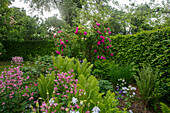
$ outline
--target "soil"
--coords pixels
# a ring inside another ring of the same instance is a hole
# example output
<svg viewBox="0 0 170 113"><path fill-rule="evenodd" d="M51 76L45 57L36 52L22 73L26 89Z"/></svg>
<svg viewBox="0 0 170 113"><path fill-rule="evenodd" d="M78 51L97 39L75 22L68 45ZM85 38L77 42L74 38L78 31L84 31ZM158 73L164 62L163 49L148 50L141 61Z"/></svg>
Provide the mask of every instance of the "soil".
<svg viewBox="0 0 170 113"><path fill-rule="evenodd" d="M139 93L139 89L137 88L135 92L136 96L135 94L135 99L131 100L128 100L129 103L130 101L131 105L127 110L128 112L130 110L134 113L158 113L158 112L161 113L160 106L156 106L158 107L158 111L157 112L150 106L145 106L144 102L141 97ZM128 102L123 99L120 99L119 101L119 105L117 107L122 110L124 109L122 108L127 108L127 104L124 102ZM135 85L131 85L131 86L136 87Z"/></svg>

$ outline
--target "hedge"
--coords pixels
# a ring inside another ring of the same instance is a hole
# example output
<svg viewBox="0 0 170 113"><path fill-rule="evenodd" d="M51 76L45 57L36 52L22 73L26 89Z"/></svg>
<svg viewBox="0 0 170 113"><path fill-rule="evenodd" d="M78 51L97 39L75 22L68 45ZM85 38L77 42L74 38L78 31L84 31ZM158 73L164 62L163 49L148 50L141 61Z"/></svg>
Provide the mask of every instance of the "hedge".
<svg viewBox="0 0 170 113"><path fill-rule="evenodd" d="M2 58L1 57L0 61L5 60L11 60L12 57L17 56L23 57L24 60L29 60L29 56L35 57L36 55L37 54L42 56L47 55L51 55L51 53L55 51L55 47L54 42L45 40L31 40L21 41L7 40L3 40L2 43L6 51L6 55Z"/></svg>
<svg viewBox="0 0 170 113"><path fill-rule="evenodd" d="M142 68L142 65L150 65L154 68L156 68L160 70L160 76L159 80L161 88L164 87L163 89L166 94L169 93L170 87L169 88L170 76L170 31L170 27L167 28L166 28L155 30L149 31L145 31L132 35L119 35L113 36L111 37L113 49L114 57L113 55L113 60L116 62L124 64L128 63L133 65L136 69L140 69L141 66Z"/></svg>

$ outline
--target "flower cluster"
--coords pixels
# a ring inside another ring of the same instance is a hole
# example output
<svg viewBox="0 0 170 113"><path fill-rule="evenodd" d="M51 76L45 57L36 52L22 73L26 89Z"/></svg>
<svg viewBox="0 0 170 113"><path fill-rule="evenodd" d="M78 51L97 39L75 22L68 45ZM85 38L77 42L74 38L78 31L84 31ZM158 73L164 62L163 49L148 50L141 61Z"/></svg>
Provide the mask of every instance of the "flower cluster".
<svg viewBox="0 0 170 113"><path fill-rule="evenodd" d="M78 93L79 95L83 94L83 90L79 89L81 90L77 91L77 87L78 79L74 79L73 70L69 71L66 74L66 72L57 73L54 86L53 97L49 100L48 104L47 102L42 102L42 106L41 104L40 109L43 112L55 112L59 111L68 112L68 111L73 109L74 108L78 109L80 108L78 104L77 105L78 100L76 98L72 98L73 96ZM73 105L71 105L69 104L71 100L72 99Z"/></svg>
<svg viewBox="0 0 170 113"><path fill-rule="evenodd" d="M14 61L15 64L21 64L23 62L23 58L22 57L14 56L16 57L12 57L11 65Z"/></svg>
<svg viewBox="0 0 170 113"><path fill-rule="evenodd" d="M55 38L55 46L57 46L57 50L56 53L59 54L64 55L64 52L65 54L67 50L66 47L67 49L66 44L68 44L68 39L66 39L70 37L61 30L60 31L59 30L57 34L54 34L53 38Z"/></svg>
<svg viewBox="0 0 170 113"><path fill-rule="evenodd" d="M13 68L11 67L10 66L7 70L6 67L2 73L1 72L0 79L0 105L3 105L0 108L4 106L8 107L10 105L16 105L23 104L19 102L21 101L15 101L15 99L25 100L25 99L29 101L27 102L34 100L34 97L37 92L35 91L29 90L33 87L37 86L38 84L34 82L35 83L29 82L30 77L28 76L23 76L23 72L21 70L20 72L21 66L18 66Z"/></svg>

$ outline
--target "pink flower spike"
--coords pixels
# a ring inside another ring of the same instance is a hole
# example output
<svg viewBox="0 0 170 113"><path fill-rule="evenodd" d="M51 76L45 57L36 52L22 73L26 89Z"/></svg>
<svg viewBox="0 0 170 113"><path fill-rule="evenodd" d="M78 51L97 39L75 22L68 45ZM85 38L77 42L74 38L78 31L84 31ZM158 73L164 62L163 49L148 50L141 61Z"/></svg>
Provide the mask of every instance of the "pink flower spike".
<svg viewBox="0 0 170 113"><path fill-rule="evenodd" d="M100 23L96 23L97 26L100 26Z"/></svg>
<svg viewBox="0 0 170 113"><path fill-rule="evenodd" d="M98 50L94 50L95 54L97 51Z"/></svg>
<svg viewBox="0 0 170 113"><path fill-rule="evenodd" d="M87 35L87 32L85 30L84 35Z"/></svg>

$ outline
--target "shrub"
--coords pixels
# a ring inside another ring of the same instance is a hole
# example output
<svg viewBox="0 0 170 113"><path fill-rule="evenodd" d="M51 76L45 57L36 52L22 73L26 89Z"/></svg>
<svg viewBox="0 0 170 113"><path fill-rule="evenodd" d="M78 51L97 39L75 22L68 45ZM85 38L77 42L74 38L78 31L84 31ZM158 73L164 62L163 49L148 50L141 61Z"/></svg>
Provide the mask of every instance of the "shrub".
<svg viewBox="0 0 170 113"><path fill-rule="evenodd" d="M43 40L29 41L31 40L23 41L8 40L4 40L3 42L2 40L2 45L3 43L5 50L6 48L6 53L7 55L4 59L4 56L2 60L9 60L12 58L10 57L18 56L23 57L25 61L29 60L29 55L32 55L32 57L35 57L36 55L37 54L42 56L47 55L51 55L55 50L54 42L50 41Z"/></svg>
<svg viewBox="0 0 170 113"><path fill-rule="evenodd" d="M100 93L105 93L105 95L108 90L113 91L113 87L112 83L107 80L99 80L99 86L100 90L99 88Z"/></svg>
<svg viewBox="0 0 170 113"><path fill-rule="evenodd" d="M160 70L160 74L159 75L160 77L159 82L160 90L159 90L162 95L162 100L166 101L167 104L169 99L169 95L170 91L168 87L169 78L170 72L169 70L170 62L169 63L170 53L169 55L170 50L169 45L170 47L169 38L169 37L170 27L156 30L149 31L145 31L132 35L119 35L111 37L112 43L112 49L114 56L113 55L113 60L119 63L125 64L130 63L133 67L135 70L142 68L142 65L145 65L150 64L152 67L157 68Z"/></svg>
<svg viewBox="0 0 170 113"><path fill-rule="evenodd" d="M108 72L111 77L109 78L111 78L110 81L112 81L112 82L115 88L117 82L119 81L116 81L120 78L121 78L125 79L128 85L132 83L133 83L134 77L133 76L133 72L130 65L126 64L127 65L121 65L123 66L116 64L111 64L109 68L109 72Z"/></svg>

